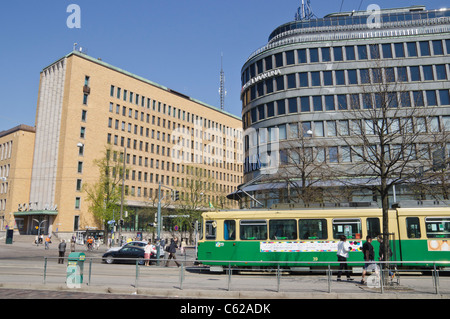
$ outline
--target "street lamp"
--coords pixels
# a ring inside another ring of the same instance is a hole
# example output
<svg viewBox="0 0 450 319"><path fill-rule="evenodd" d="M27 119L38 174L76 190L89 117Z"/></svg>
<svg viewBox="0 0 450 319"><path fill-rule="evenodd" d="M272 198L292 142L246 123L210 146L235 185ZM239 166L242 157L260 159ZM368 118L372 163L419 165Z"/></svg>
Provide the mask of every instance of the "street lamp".
<svg viewBox="0 0 450 319"><path fill-rule="evenodd" d="M36 219L33 219L33 222L34 220L37 224L38 222L38 239L36 243L38 247L39 243L40 230L41 228L43 223L47 221L48 220L44 220L40 221Z"/></svg>

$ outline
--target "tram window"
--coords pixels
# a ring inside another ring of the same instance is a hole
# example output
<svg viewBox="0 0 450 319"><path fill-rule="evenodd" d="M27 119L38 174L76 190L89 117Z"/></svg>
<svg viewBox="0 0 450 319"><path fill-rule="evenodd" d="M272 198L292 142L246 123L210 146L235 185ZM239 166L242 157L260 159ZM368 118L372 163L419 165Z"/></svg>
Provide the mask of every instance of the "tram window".
<svg viewBox="0 0 450 319"><path fill-rule="evenodd" d="M379 218L367 218L367 235L372 236L370 237L375 238L381 233L380 229L380 222Z"/></svg>
<svg viewBox="0 0 450 319"><path fill-rule="evenodd" d="M450 217L438 217L436 218L425 218L427 238L450 238Z"/></svg>
<svg viewBox="0 0 450 319"><path fill-rule="evenodd" d="M297 231L296 220L270 220L269 223L269 238L272 239L280 239L284 240L297 239Z"/></svg>
<svg viewBox="0 0 450 319"><path fill-rule="evenodd" d="M420 226L419 218L417 217L407 217L406 220L407 234L408 238L419 238L421 237Z"/></svg>
<svg viewBox="0 0 450 319"><path fill-rule="evenodd" d="M299 235L300 239L328 239L327 225L327 221L324 219L299 219Z"/></svg>
<svg viewBox="0 0 450 319"><path fill-rule="evenodd" d="M334 219L333 222L333 237L334 239L338 239L343 235L344 235L349 239L361 239L362 237L361 226L361 220L359 219Z"/></svg>
<svg viewBox="0 0 450 319"><path fill-rule="evenodd" d="M236 225L235 220L225 220L224 223L224 240L235 240L236 238Z"/></svg>
<svg viewBox="0 0 450 319"><path fill-rule="evenodd" d="M267 221L265 220L241 220L240 223L240 239L243 240L266 240L267 238Z"/></svg>
<svg viewBox="0 0 450 319"><path fill-rule="evenodd" d="M211 221L211 220L205 222L205 239L208 240L215 240L216 238L216 225L217 225L215 221Z"/></svg>

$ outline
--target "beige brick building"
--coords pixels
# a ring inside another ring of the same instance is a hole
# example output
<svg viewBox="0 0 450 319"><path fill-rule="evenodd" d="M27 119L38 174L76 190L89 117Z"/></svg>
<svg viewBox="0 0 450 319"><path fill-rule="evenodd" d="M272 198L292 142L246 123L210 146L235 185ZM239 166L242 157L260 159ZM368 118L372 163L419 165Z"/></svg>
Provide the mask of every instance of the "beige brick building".
<svg viewBox="0 0 450 319"><path fill-rule="evenodd" d="M22 212L28 210L30 206L29 201L29 195L33 155L35 134L35 128L25 125L20 125L8 130L0 132L0 230L10 229L13 228L22 231L28 221L25 216L21 216ZM13 212L18 212L15 219ZM35 217L39 219L38 212Z"/></svg>
<svg viewBox="0 0 450 319"><path fill-rule="evenodd" d="M34 211L47 211L49 232L72 232L90 227L102 227L89 211L89 205L82 185L95 183L100 178L99 167L93 162L104 157L108 144L115 160L126 154L125 198L127 207L133 209L154 205L159 183L179 191L181 197L187 197L194 178L189 174L199 167L209 179L206 192L201 193L203 206L234 207L235 203L226 199L225 195L231 192L242 182L243 171L242 162L242 135L240 118L177 92L78 52L74 51L44 69L41 74L36 120L36 138L29 198ZM27 231L32 234L33 228L30 224Z"/></svg>

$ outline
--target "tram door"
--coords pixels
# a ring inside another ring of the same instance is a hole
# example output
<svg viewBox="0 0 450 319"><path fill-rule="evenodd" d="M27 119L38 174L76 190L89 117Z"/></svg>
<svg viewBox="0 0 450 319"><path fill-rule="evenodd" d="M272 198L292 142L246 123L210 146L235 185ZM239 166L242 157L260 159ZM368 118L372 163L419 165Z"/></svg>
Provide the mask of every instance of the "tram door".
<svg viewBox="0 0 450 319"><path fill-rule="evenodd" d="M76 234L76 244L83 245L85 244L85 231L77 231Z"/></svg>

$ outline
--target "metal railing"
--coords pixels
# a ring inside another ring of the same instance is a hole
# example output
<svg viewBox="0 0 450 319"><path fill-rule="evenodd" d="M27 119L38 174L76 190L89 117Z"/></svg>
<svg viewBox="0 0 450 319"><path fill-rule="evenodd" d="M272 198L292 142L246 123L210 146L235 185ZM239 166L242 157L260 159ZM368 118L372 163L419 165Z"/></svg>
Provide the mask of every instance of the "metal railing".
<svg viewBox="0 0 450 319"><path fill-rule="evenodd" d="M126 274L122 271L118 274L109 272L108 264L101 268L108 273L102 273L98 271L99 257L87 257L82 272L85 279L83 282L89 286L95 281L94 285L132 285L136 288L155 287L175 287L181 290L186 289L186 277L194 279L187 283L189 289L218 289L230 291L246 289L256 283L255 279L260 277L263 285L274 285L270 278L275 277L275 292L281 292L284 284L284 291L298 291L304 289L308 290L308 286L303 280L311 277L304 274L298 266L307 267L308 275L313 275L313 279L316 283L309 288L315 288L325 283L323 290L329 293L337 291L342 287L334 283L333 276L337 275L339 262L284 262L238 261L232 261L177 259L179 266L177 271L172 271L162 275L168 282L159 281L154 270L162 270L167 259L160 259L161 264L148 267L141 265L143 259L127 259L134 264L134 270ZM445 278L444 290L440 279L441 265L450 265L450 261L424 261L380 262L372 262L376 266L368 277L375 276L371 282L365 287L372 288L371 292L378 292L383 294L394 286L401 287L400 278L410 281L411 274L426 272L431 274L431 282L426 283L424 288L422 283L430 279L429 275L415 278L412 285L418 285L420 289L436 295L450 294L450 278ZM209 272L209 267L195 265L198 263L220 263L228 266L223 266L223 275ZM48 283L48 265L59 257L44 257L43 284ZM347 262L348 266L360 266L353 268L353 275L358 275L362 269L363 262ZM258 264L271 264L271 267L237 267L232 265L245 265L245 263ZM399 272L397 268L399 264L412 267L403 269ZM392 281L390 277L390 271L396 275L396 280ZM406 291L417 292L409 287ZM54 276L61 276L60 272L56 275L52 269ZM350 285L345 290L350 293ZM289 268L293 267L293 273ZM121 261L128 260L120 258ZM173 260L168 260L173 264ZM97 279L101 277L103 281ZM173 277L177 277L174 282Z"/></svg>

